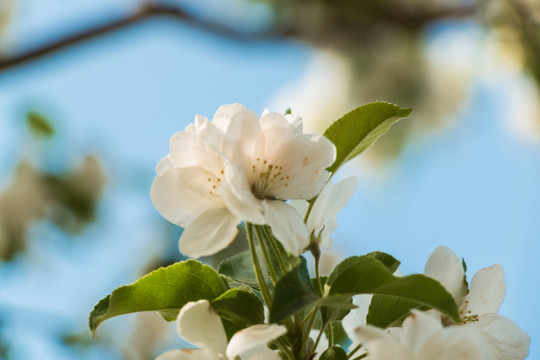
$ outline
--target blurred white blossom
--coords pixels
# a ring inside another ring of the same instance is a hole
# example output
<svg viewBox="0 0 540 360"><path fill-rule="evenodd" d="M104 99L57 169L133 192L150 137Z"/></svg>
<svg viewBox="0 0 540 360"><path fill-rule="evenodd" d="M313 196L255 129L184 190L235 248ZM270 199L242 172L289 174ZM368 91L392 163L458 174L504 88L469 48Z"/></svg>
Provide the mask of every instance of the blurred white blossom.
<svg viewBox="0 0 540 360"><path fill-rule="evenodd" d="M199 349L184 349L167 351L156 359L159 360L183 360L187 359L198 360L236 359L240 357L244 360L252 359L265 360L280 360L279 355L267 347L267 343L286 333L286 327L275 324L263 324L255 325L235 333L227 344L226 334L223 325L219 316L206 300L187 303L180 311L176 322L178 333L185 340L199 347Z"/></svg>

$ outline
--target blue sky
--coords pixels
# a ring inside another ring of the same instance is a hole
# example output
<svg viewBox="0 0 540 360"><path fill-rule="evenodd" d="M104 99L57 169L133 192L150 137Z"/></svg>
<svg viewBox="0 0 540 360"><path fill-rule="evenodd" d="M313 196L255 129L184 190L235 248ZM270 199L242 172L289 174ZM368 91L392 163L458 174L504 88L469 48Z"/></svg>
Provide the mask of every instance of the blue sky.
<svg viewBox="0 0 540 360"><path fill-rule="evenodd" d="M157 255L169 248L151 232L163 224L150 202L148 194L157 161L168 152L168 140L173 133L183 129L197 112L210 117L220 104L239 102L259 112L265 108L275 92L301 77L314 53L305 45L289 42L237 43L170 21L150 21L138 26L74 48L43 60L0 75L0 169L4 185L18 158L40 158L52 168L58 170L89 152L98 154L104 162L109 182L100 207L100 221L86 230L77 242L68 242L50 223L37 224L32 231L32 246L28 256L10 265L0 266L0 309L9 314L5 321L18 358L71 359L73 355L50 341L47 335L59 329L85 327L87 313L97 301L115 287L135 280L141 262L151 254ZM351 165L339 175L356 174L360 178L355 196L339 218L339 226L334 236L336 248L344 254L381 250L389 252L401 260L403 273L421 272L428 255L439 245L446 245L468 261L470 277L478 269L497 263L504 265L507 282L507 296L500 313L511 318L533 338L530 359L540 356L540 350L535 340L540 334L535 300L540 294L540 286L535 265L540 248L540 186L539 148L521 142L507 132L502 119L508 96L504 87L477 81L467 107L452 127L409 144L394 164L387 169L384 177L372 177ZM59 12L41 11L47 2L31 1L25 2L13 32L22 49L73 26L81 19L100 19L101 11L122 13L135 1L117 2L111 10L107 1L79 2L65 6L65 2L49 0L47 6L58 6ZM27 106L32 106L52 116L60 131L53 144L32 145L23 128L20 115ZM109 330L134 320L122 318L110 321ZM97 350L85 356L96 359L103 355Z"/></svg>

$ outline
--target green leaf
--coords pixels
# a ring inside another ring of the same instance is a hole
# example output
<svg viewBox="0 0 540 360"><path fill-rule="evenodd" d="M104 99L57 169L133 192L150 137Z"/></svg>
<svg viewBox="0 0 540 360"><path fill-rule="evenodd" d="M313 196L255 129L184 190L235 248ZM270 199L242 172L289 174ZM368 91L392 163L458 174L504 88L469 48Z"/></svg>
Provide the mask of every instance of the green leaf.
<svg viewBox="0 0 540 360"><path fill-rule="evenodd" d="M90 314L89 319L89 328L93 335L100 323L112 317L129 313L145 311L159 311L163 318L168 321L175 320L179 311L186 303L203 299L212 300L224 293L227 289L224 283L217 272L210 267L194 260L189 260L174 264L170 266L153 271L132 284L119 287L106 297L99 301Z"/></svg>
<svg viewBox="0 0 540 360"><path fill-rule="evenodd" d="M435 280L426 276L418 274L402 277L394 277L383 263L369 256L353 256L339 263L329 277L327 283L327 295L331 296L336 295L377 294L392 298L397 298L416 302L419 306L433 308L459 322L457 306L452 296Z"/></svg>
<svg viewBox="0 0 540 360"><path fill-rule="evenodd" d="M343 348L336 346L329 348L322 353L319 359L322 360L347 360L347 354Z"/></svg>
<svg viewBox="0 0 540 360"><path fill-rule="evenodd" d="M400 264L400 261L399 261L392 256L386 253L379 251L376 251L366 254L366 256L372 257L382 262L386 267L392 274L397 270Z"/></svg>
<svg viewBox="0 0 540 360"><path fill-rule="evenodd" d="M241 252L226 259L221 262L218 269L219 273L239 283L247 285L253 289L259 291L259 288L252 261L250 249ZM287 264L294 266L299 263L299 258L288 254L283 248L281 244L277 241L277 247L281 257L282 257ZM271 247L268 252L273 269L276 271L278 278L284 275L281 270L277 256ZM259 259L263 259L264 257L260 246L257 246L256 249ZM273 285L271 281L267 280L267 285L269 289L273 289ZM262 261L263 268L267 264L263 261ZM267 274L267 279L269 278L268 273Z"/></svg>
<svg viewBox="0 0 540 360"><path fill-rule="evenodd" d="M222 261L218 268L218 272L223 275L240 283L245 284L254 289L259 290L257 281L251 257L251 253L249 250L243 251L233 256Z"/></svg>
<svg viewBox="0 0 540 360"><path fill-rule="evenodd" d="M38 112L34 111L29 111L26 116L26 121L32 133L37 136L45 137L49 138L55 135L55 130L50 120L42 114Z"/></svg>
<svg viewBox="0 0 540 360"><path fill-rule="evenodd" d="M333 165L328 168L329 172L334 172L348 161L357 156L370 146L395 123L402 118L409 116L412 110L410 109L404 109L392 104L384 102L374 102L359 107L346 114L335 122L325 131L324 136L328 138L336 147L337 153L336 160Z"/></svg>
<svg viewBox="0 0 540 360"><path fill-rule="evenodd" d="M309 305L314 303L320 298L315 293L312 287L305 259L301 256L301 262L290 271L283 276L277 283L274 290L274 297L270 309L270 323L275 323L300 310Z"/></svg>
<svg viewBox="0 0 540 360"><path fill-rule="evenodd" d="M264 311L263 304L257 296L251 292L240 289L231 289L215 299L211 301L211 304L221 318L229 339L238 331L255 324L264 323Z"/></svg>
<svg viewBox="0 0 540 360"><path fill-rule="evenodd" d="M372 298L366 320L368 324L382 328L393 326L400 326L405 317L409 314L411 309L427 310L426 306L422 306L417 302L400 298L383 295L374 295Z"/></svg>

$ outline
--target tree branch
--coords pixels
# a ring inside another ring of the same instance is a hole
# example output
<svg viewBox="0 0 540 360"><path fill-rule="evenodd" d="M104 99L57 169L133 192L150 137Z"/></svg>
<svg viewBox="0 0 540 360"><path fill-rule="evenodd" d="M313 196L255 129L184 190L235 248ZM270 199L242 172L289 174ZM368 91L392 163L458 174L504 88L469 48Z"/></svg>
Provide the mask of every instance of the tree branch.
<svg viewBox="0 0 540 360"><path fill-rule="evenodd" d="M131 26L152 18L167 17L187 23L195 27L226 37L241 41L248 41L250 38L243 34L221 25L200 20L193 17L179 8L170 6L152 3L147 3L142 6L133 14L113 20L93 28L87 29L82 31L48 43L21 54L10 57L0 58L0 72L20 66L47 56L64 49Z"/></svg>

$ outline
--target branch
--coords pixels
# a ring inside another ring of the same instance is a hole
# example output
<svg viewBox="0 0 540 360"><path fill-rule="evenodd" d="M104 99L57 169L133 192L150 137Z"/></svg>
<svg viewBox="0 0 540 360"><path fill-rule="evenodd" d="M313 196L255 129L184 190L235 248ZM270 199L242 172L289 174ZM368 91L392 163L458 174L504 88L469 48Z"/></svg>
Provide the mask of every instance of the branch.
<svg viewBox="0 0 540 360"><path fill-rule="evenodd" d="M87 29L82 31L51 42L33 49L24 53L10 57L0 58L0 72L23 65L47 56L64 49L131 26L150 19L160 17L168 17L172 19L179 20L192 26L226 37L234 39L238 41L248 41L250 38L227 27L193 18L193 17L179 8L170 6L152 3L148 3L143 5L134 13L125 17L118 18L93 28Z"/></svg>

